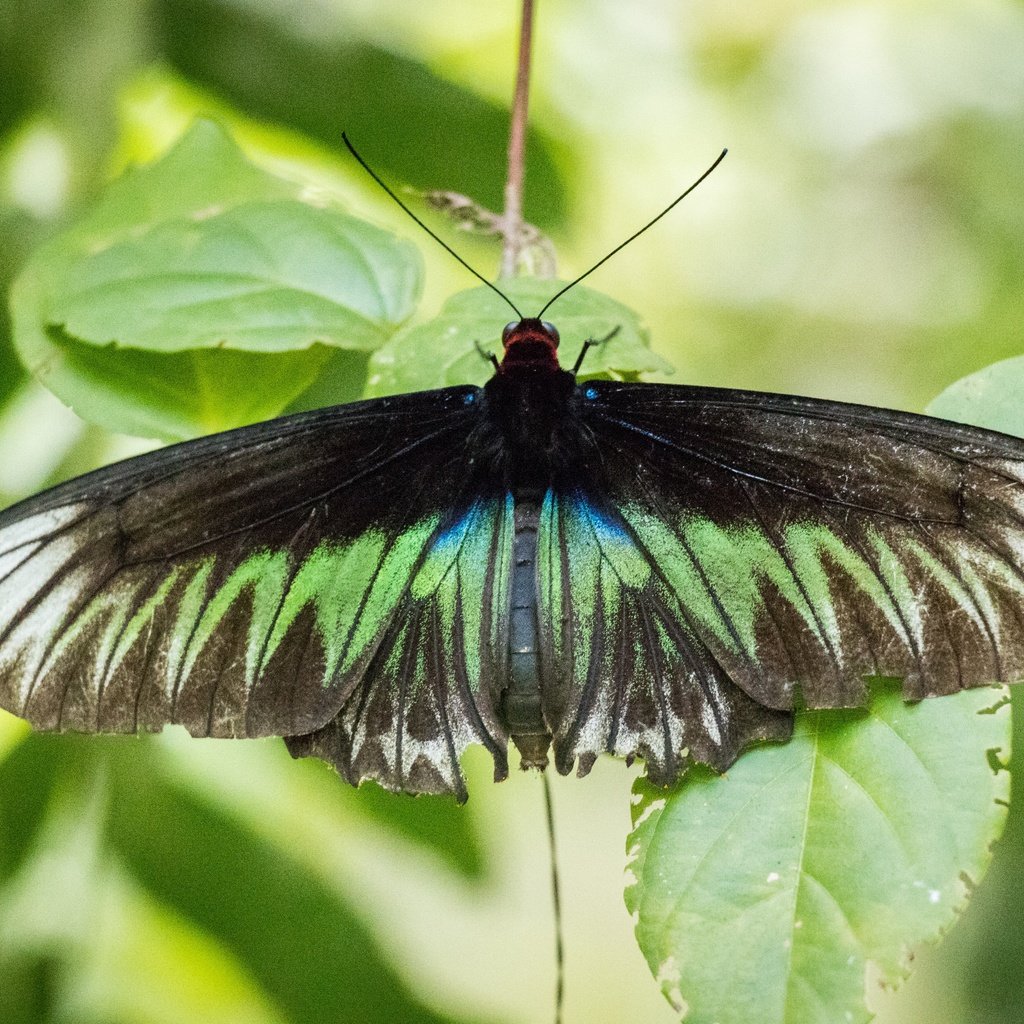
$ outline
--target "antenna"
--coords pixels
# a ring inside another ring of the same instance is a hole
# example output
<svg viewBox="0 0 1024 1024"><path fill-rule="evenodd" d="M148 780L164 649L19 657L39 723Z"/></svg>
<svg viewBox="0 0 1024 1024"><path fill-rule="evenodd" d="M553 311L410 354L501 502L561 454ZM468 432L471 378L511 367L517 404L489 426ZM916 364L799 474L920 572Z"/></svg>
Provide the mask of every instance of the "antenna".
<svg viewBox="0 0 1024 1024"><path fill-rule="evenodd" d="M357 151L344 131L341 139L355 159L377 184L411 219L473 275L494 292L513 310L519 319L523 319L522 314L512 301L499 289L471 266L450 246L419 218L395 193L369 165Z"/></svg>
<svg viewBox="0 0 1024 1024"><path fill-rule="evenodd" d="M680 202L706 179L717 167L727 154L728 150L724 148L721 153L706 171L680 195L650 221L617 246L585 272L566 285L553 296L536 315L537 320L541 318L546 310L560 297L596 270L622 249L650 228L673 209Z"/></svg>

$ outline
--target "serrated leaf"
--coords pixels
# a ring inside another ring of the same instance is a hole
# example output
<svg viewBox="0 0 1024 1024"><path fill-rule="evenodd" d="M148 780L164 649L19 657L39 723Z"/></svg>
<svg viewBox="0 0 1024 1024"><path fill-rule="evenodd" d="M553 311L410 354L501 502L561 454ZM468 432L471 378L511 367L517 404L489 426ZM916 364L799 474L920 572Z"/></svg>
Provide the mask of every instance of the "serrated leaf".
<svg viewBox="0 0 1024 1024"><path fill-rule="evenodd" d="M667 794L639 780L629 847L635 881L626 891L626 903L635 916L638 941L651 969L688 1024L860 1024L871 1019L864 1002L866 965L873 962L885 982L896 983L907 971L907 949L934 938L951 925L968 896L963 879L980 879L1005 818L1010 775L995 768L1009 756L1010 722L1005 690L987 688L908 706L894 690L877 694L868 710L802 712L791 743L753 750L722 776L694 770ZM985 752L999 751L995 766Z"/></svg>
<svg viewBox="0 0 1024 1024"><path fill-rule="evenodd" d="M516 315L493 291L483 286L455 294L447 300L436 319L403 329L372 355L366 395L372 397L466 383L483 384L494 371L477 348L501 358L501 329ZM672 365L649 349L649 335L638 315L626 306L603 294L579 285L562 297L546 315L559 329L563 365L572 366L585 340L602 338L618 327L618 333L608 343L589 350L579 377L605 377L623 379L643 373L671 374ZM526 317L535 314L563 285L553 280L522 278L499 282L499 286Z"/></svg>
<svg viewBox="0 0 1024 1024"><path fill-rule="evenodd" d="M16 283L11 297L15 344L24 363L52 390L87 419L118 431L173 440L277 415L310 386L335 349L369 351L381 345L413 309L420 290L420 257L410 244L327 205L312 206L300 186L275 177L249 163L228 136L211 122L197 122L164 158L117 181L78 223L38 251Z"/></svg>
<svg viewBox="0 0 1024 1024"><path fill-rule="evenodd" d="M994 864L977 897L973 899L970 919L930 966L931 976L946 975L946 984L938 999L951 999L954 1005L962 1002L963 1010L950 1012L965 1021L1017 1023L1024 998L1024 976L1019 968L1024 959L1024 931L1020 927L1020 900L1014 899L1024 867L1024 807L1016 794ZM927 413L986 428L1024 436L1024 420L1020 398L1024 384L1024 356L995 363L951 384L927 407ZM1024 750L1024 689L1012 687L1015 754L1010 770L1019 780Z"/></svg>

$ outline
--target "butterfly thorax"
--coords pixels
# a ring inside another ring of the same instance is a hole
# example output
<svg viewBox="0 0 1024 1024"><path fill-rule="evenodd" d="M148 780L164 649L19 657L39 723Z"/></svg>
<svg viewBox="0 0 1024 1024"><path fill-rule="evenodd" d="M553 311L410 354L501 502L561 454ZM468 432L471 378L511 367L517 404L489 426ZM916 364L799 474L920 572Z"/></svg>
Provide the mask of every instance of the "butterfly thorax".
<svg viewBox="0 0 1024 1024"><path fill-rule="evenodd" d="M558 334L554 327L537 319L526 319L507 326L502 336L506 354L484 389L482 436L477 438L476 451L486 460L491 479L501 478L506 489L518 498L536 492L542 496L552 486L578 477L582 467L600 467L601 457L594 449L591 433L582 427L580 413L584 402L574 373L560 367L557 356Z"/></svg>

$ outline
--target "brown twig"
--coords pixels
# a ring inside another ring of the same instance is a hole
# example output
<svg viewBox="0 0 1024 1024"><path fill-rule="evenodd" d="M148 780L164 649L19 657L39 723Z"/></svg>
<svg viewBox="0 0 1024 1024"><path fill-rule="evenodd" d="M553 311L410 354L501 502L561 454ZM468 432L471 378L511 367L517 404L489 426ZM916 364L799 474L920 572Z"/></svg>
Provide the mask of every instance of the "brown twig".
<svg viewBox="0 0 1024 1024"><path fill-rule="evenodd" d="M522 200L525 169L525 149L532 42L533 0L523 0L516 82L511 118L508 152L508 166L505 190L504 227L504 242L500 272L500 277L513 277L517 272L522 244Z"/></svg>
<svg viewBox="0 0 1024 1024"><path fill-rule="evenodd" d="M505 215L490 211L463 194L448 191L432 190L414 193L431 207L446 215L458 230L485 236L500 237L504 243L506 231ZM533 276L546 279L555 277L557 266L555 251L551 240L533 225L523 221L520 225L518 243L517 268Z"/></svg>

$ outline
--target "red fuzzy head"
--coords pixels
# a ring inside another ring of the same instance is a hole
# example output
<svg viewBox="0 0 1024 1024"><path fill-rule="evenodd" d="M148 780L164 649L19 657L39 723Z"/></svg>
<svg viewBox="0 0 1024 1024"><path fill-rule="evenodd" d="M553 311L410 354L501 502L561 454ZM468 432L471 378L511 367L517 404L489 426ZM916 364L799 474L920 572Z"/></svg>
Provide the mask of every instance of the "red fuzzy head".
<svg viewBox="0 0 1024 1024"><path fill-rule="evenodd" d="M525 318L517 322L510 323L503 329L502 337L505 353L498 371L503 374L516 373L534 374L556 372L560 369L557 356L559 333L553 325L535 318Z"/></svg>

